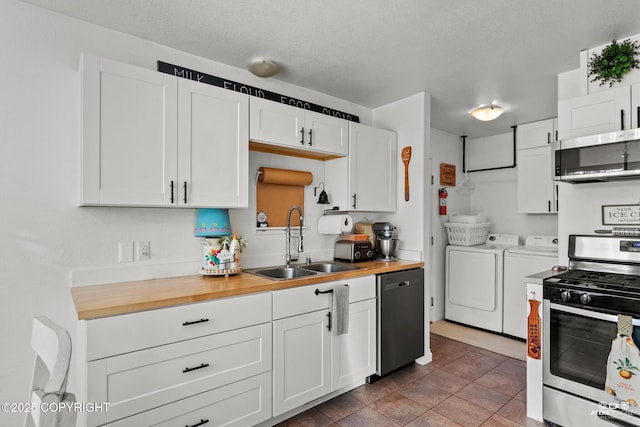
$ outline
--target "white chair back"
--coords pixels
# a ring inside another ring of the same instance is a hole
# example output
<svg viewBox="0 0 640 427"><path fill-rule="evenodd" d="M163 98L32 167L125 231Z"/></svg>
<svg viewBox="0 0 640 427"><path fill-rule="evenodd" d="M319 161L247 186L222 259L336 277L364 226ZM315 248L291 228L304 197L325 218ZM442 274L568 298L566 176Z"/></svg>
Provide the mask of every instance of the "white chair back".
<svg viewBox="0 0 640 427"><path fill-rule="evenodd" d="M24 427L75 427L75 412L69 409L69 405L60 404L75 402L75 396L66 392L66 387L68 376L72 348L70 335L68 331L45 317L41 316L33 319L31 346L36 353L30 399L33 411L27 414Z"/></svg>

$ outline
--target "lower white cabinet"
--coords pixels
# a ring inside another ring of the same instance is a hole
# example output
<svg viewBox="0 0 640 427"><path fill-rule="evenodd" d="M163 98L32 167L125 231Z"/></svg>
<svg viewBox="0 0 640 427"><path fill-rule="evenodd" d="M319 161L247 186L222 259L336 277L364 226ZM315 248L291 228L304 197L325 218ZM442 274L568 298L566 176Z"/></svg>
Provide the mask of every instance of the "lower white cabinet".
<svg viewBox="0 0 640 427"><path fill-rule="evenodd" d="M91 427L105 425L131 426L152 425L177 425L195 425L203 419L210 419L208 425L252 425L271 418L272 408L271 376L273 351L271 293L262 293L90 320L85 324L86 336L85 392L79 395L79 401L96 402L109 402L108 411L85 413L80 424ZM138 336L138 342L128 338Z"/></svg>
<svg viewBox="0 0 640 427"><path fill-rule="evenodd" d="M244 380L181 400L110 424L114 427L135 427L150 426L165 427L226 426L252 426L271 418L271 373L267 372Z"/></svg>
<svg viewBox="0 0 640 427"><path fill-rule="evenodd" d="M274 384L274 417L330 393L351 385L376 372L376 333L375 276L369 276L360 278L309 286L274 292L274 316L289 315L273 322L274 352L273 380ZM315 289L325 290L333 286L350 285L349 324L348 334L335 335L331 329L331 311L325 306L330 305L326 294L315 295ZM323 307L310 312L295 313L296 306L300 311L313 310L314 306ZM292 306L285 303L296 298L296 305Z"/></svg>
<svg viewBox="0 0 640 427"><path fill-rule="evenodd" d="M330 384L331 378L330 366L331 354L331 335L328 329L329 310L323 310L278 320L273 323L274 343L274 417L329 393L332 389Z"/></svg>
<svg viewBox="0 0 640 427"><path fill-rule="evenodd" d="M108 411L83 414L80 424L90 426L254 426L338 390L354 387L376 372L376 307L375 275L236 297L84 321L85 341L84 390L78 396L80 402L109 402ZM331 323L332 287L349 285L349 328L347 334L335 335Z"/></svg>

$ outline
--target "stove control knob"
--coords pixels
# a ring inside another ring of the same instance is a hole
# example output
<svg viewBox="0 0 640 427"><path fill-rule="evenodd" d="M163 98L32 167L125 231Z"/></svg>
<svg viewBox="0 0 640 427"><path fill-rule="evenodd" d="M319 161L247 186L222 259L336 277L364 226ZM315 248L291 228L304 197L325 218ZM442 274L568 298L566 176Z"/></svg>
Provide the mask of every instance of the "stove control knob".
<svg viewBox="0 0 640 427"><path fill-rule="evenodd" d="M373 252L372 250L368 250L366 256L368 258L373 258Z"/></svg>
<svg viewBox="0 0 640 427"><path fill-rule="evenodd" d="M563 302L566 302L570 300L571 296L571 292L568 290L564 290L560 292L560 297Z"/></svg>
<svg viewBox="0 0 640 427"><path fill-rule="evenodd" d="M580 300L582 304L586 305L590 303L591 301L591 297L589 294L585 293L584 293L580 295Z"/></svg>

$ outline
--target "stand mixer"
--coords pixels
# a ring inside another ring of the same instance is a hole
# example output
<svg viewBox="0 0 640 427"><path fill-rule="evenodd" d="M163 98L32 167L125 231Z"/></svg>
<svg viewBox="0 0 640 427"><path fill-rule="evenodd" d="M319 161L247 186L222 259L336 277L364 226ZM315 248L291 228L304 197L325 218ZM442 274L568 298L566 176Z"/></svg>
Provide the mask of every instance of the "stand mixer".
<svg viewBox="0 0 640 427"><path fill-rule="evenodd" d="M387 222L375 222L372 227L374 233L376 237L375 244L376 254L375 259L381 261L397 261L396 252L398 244L398 239L394 237L396 227Z"/></svg>

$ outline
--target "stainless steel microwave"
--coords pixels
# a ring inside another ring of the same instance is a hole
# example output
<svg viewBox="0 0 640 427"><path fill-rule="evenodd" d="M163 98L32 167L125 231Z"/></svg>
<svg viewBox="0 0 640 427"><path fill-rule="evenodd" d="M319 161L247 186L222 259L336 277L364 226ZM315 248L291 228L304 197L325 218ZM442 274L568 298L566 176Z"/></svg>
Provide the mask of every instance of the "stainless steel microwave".
<svg viewBox="0 0 640 427"><path fill-rule="evenodd" d="M640 179L640 128L634 129L581 137L557 141L554 152L554 179L566 182L577 183L595 182L625 179Z"/></svg>

